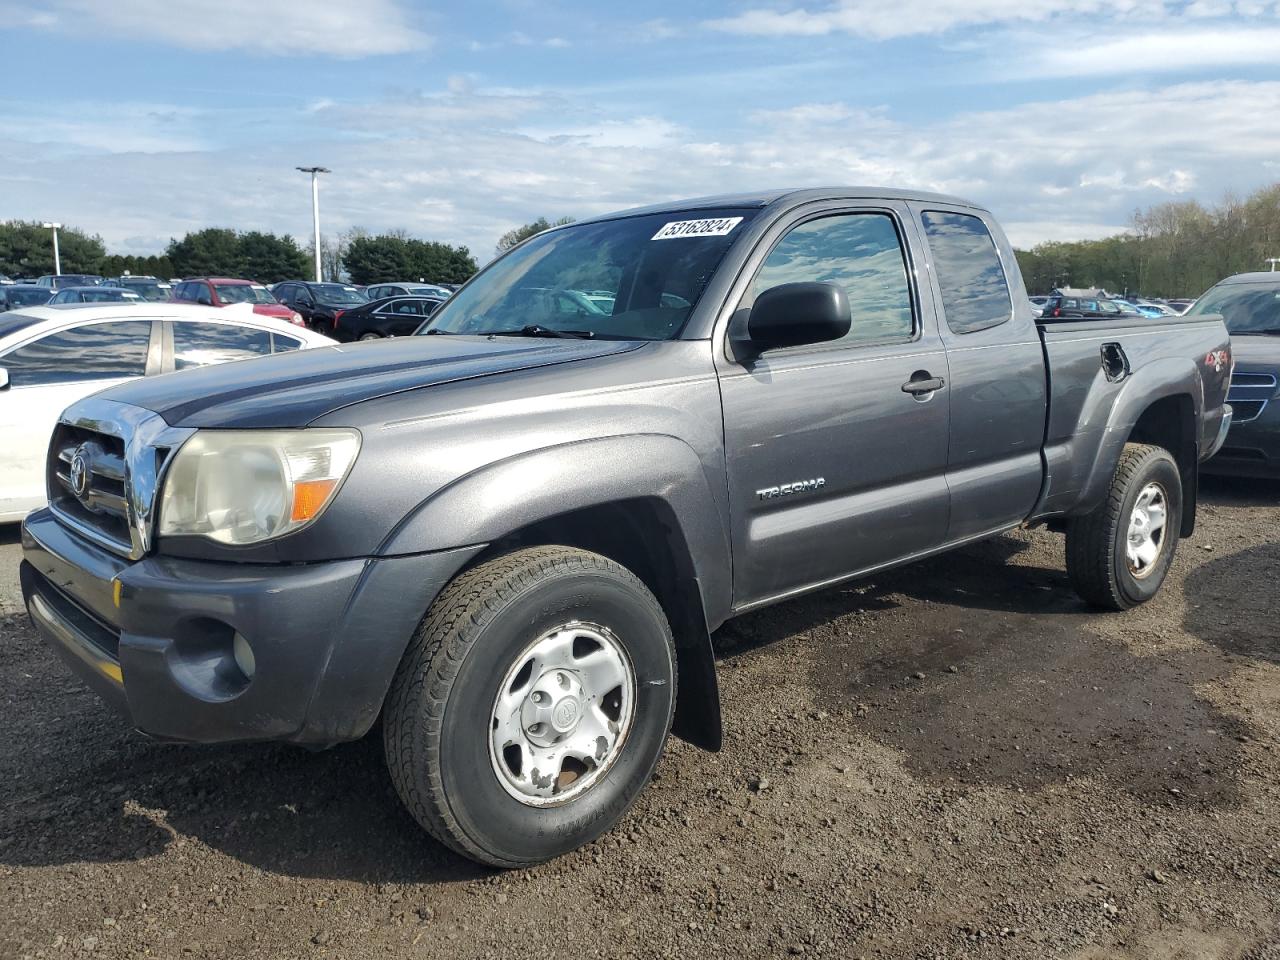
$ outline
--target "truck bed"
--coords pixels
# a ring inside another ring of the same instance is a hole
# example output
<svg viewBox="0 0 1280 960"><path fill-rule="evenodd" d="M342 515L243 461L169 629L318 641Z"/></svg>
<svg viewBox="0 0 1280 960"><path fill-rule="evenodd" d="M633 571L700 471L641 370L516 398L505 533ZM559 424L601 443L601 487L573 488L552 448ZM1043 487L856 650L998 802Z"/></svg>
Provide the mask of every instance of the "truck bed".
<svg viewBox="0 0 1280 960"><path fill-rule="evenodd" d="M1114 407L1133 401L1141 391L1145 398L1161 396L1155 384L1171 378L1185 380L1193 369L1214 382L1209 392L1201 381L1188 388L1194 404L1207 406L1204 432L1212 435L1220 424L1229 370L1206 367L1206 358L1231 346L1220 315L1188 317L1133 318L1120 321L1097 319L1073 319L1037 322L1048 371L1049 394L1044 449L1046 472L1045 486L1037 517L1092 507L1090 485L1096 458L1122 427L1131 427L1141 411L1119 421L1110 415ZM1118 348L1126 362L1122 375L1110 377L1103 364L1103 348Z"/></svg>

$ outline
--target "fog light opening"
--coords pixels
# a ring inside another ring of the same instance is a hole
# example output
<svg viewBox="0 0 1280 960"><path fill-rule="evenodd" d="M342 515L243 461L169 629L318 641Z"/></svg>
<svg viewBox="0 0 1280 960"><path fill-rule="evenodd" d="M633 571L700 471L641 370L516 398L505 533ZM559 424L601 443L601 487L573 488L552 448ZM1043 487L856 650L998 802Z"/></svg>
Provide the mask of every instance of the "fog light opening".
<svg viewBox="0 0 1280 960"><path fill-rule="evenodd" d="M246 680L252 680L256 671L256 663L253 651L249 643L238 631L233 638L233 656L236 664L244 676Z"/></svg>

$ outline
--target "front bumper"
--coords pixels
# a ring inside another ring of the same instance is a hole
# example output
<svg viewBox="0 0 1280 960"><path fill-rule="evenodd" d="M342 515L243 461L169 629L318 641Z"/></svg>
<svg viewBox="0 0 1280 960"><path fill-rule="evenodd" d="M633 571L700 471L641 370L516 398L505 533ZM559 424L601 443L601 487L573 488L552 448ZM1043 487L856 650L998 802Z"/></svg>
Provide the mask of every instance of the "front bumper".
<svg viewBox="0 0 1280 960"><path fill-rule="evenodd" d="M30 515L23 524L22 588L28 611L39 632L97 692L125 713L138 729L158 738L197 742L279 740L320 745L359 738L372 726L411 634L440 589L481 547L397 557L361 558L304 565L249 565L153 556L131 563L84 540L60 525L46 508ZM234 635L247 639L253 659L250 678L235 658Z"/></svg>
<svg viewBox="0 0 1280 960"><path fill-rule="evenodd" d="M1214 457L1202 465L1202 471L1209 474L1264 478L1280 478L1280 400L1268 403L1257 419L1233 423L1223 445Z"/></svg>

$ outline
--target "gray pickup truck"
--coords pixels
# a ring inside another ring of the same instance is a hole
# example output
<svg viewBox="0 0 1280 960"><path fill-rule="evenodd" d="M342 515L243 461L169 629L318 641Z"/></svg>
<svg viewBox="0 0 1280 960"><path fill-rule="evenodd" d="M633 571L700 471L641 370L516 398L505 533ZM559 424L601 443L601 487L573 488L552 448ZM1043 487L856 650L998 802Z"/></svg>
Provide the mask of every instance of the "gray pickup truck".
<svg viewBox="0 0 1280 960"><path fill-rule="evenodd" d="M47 456L49 505L24 521L22 587L33 622L72 665L149 736L184 741L282 740L319 747L362 737L379 722L388 765L402 800L428 832L461 854L501 867L534 864L580 846L614 825L652 775L669 731L712 750L722 742L712 631L734 615L1032 523L1065 531L1070 578L1087 602L1120 610L1152 598L1195 520L1198 465L1220 447L1229 425L1230 339L1219 316L1036 324L1009 244L987 211L951 197L871 189L826 189L718 197L633 210L543 232L491 264L446 303L417 337L272 357L135 381L88 398L64 412Z"/></svg>

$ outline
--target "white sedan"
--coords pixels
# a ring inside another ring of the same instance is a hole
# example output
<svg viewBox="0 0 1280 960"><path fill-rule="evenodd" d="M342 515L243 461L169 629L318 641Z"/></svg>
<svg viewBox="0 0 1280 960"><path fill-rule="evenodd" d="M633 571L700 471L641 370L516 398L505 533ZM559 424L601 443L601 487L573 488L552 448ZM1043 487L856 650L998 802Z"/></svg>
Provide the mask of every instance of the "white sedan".
<svg viewBox="0 0 1280 960"><path fill-rule="evenodd" d="M26 307L0 315L0 523L20 520L30 511L46 504L45 459L52 430L62 410L82 397L126 380L198 366L334 344L327 336L248 311L166 303L127 303Z"/></svg>

